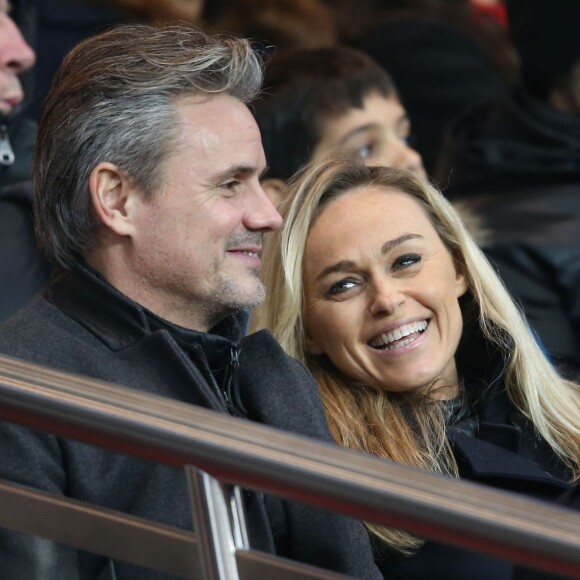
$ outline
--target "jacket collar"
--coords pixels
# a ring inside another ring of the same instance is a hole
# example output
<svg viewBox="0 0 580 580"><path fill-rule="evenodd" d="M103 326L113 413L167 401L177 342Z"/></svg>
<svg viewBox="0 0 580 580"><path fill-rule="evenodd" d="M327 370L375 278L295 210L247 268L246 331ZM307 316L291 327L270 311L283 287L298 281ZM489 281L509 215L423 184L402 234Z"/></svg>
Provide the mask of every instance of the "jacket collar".
<svg viewBox="0 0 580 580"><path fill-rule="evenodd" d="M507 362L504 353L496 346L490 343L482 334L471 296L467 295L461 298L464 321L464 327L461 340L456 355L458 373L465 388L468 401L477 414L479 421L494 422L505 422L512 406L506 391L504 379ZM512 339L507 335L504 340L509 344Z"/></svg>
<svg viewBox="0 0 580 580"><path fill-rule="evenodd" d="M458 372L464 383L468 400L472 406L472 415L464 422L460 421L448 430L455 450L469 466L472 476L500 481L523 479L539 486L546 484L549 488L555 486L559 489L568 487L565 481L572 477L568 469L555 455L547 443L536 434L534 428L512 403L505 384L506 355L496 346L491 344L482 334L472 308L466 303L463 308L465 319L464 331L457 354ZM503 338L508 346L512 340L509 335Z"/></svg>
<svg viewBox="0 0 580 580"><path fill-rule="evenodd" d="M223 355L227 350L228 360L231 347L239 342L242 336L242 320L245 313L228 317L206 333L199 332L180 327L159 317L124 295L111 285L97 272L79 261L69 270L61 270L57 272L45 293L47 300L84 327L113 351L119 351L132 345L149 334L160 331L167 331L181 347L187 350L196 345L201 345L208 356L210 367L214 368L213 359L223 365Z"/></svg>

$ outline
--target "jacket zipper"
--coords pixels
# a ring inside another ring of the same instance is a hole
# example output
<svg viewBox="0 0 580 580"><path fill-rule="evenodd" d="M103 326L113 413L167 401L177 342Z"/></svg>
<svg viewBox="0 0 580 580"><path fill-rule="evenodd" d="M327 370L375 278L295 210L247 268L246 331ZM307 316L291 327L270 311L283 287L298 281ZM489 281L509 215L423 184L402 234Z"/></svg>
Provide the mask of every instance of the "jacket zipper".
<svg viewBox="0 0 580 580"><path fill-rule="evenodd" d="M10 141L8 133L8 129L6 125L2 124L0 127L0 164L5 166L9 166L13 164L15 160L14 152Z"/></svg>
<svg viewBox="0 0 580 580"><path fill-rule="evenodd" d="M225 407L229 409L230 405L229 401L227 399L227 394L219 386L211 370L204 348L199 344L194 344L193 349L198 355L201 364L204 368L204 373L208 382L219 399L221 400Z"/></svg>
<svg viewBox="0 0 580 580"><path fill-rule="evenodd" d="M230 414L240 417L246 416L247 412L241 400L239 389L239 359L240 347L236 345L232 344L230 350L230 359L228 367L224 373L221 388L218 384L212 372L203 345L195 344L194 349L198 354L201 363L205 368L205 373L214 391L222 401Z"/></svg>
<svg viewBox="0 0 580 580"><path fill-rule="evenodd" d="M242 402L239 389L239 369L240 365L239 361L240 347L237 345L231 345L231 353L230 364L231 374L225 376L227 393L226 395L232 407L235 414L243 417L248 415L248 413Z"/></svg>

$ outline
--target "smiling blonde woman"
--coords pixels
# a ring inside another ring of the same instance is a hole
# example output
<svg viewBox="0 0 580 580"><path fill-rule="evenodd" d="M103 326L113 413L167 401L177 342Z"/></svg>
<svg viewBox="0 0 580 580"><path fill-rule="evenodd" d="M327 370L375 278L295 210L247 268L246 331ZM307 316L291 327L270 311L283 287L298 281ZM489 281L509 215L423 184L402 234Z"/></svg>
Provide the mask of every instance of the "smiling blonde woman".
<svg viewBox="0 0 580 580"><path fill-rule="evenodd" d="M287 352L304 362L316 378L334 439L344 446L450 476L464 478L552 501L580 478L580 390L576 384L561 379L545 356L521 314L449 202L436 190L409 171L365 166L351 160L325 160L311 164L292 181L281 208L286 225L269 239L264 261L267 301L254 313L253 328L270 328ZM420 540L400 531L369 525L377 547L377 560L387 578L402 578L511 578L513 567L507 562Z"/></svg>

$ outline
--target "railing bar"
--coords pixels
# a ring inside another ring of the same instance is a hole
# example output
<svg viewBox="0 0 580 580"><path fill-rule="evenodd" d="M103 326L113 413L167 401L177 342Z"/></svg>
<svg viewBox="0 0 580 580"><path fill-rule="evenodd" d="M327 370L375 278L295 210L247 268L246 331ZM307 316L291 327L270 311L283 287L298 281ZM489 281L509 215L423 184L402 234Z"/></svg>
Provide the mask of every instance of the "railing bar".
<svg viewBox="0 0 580 580"><path fill-rule="evenodd" d="M0 480L0 526L68 545L78 549L116 559L184 578L192 578L191 571L199 567L195 534L190 532L90 504L12 483Z"/></svg>
<svg viewBox="0 0 580 580"><path fill-rule="evenodd" d="M222 487L218 481L206 473L191 466L187 466L186 471L194 518L194 529L198 538L200 554L200 559L203 569L202 577L206 580L239 580L235 553L236 549L229 511L229 490Z"/></svg>
<svg viewBox="0 0 580 580"><path fill-rule="evenodd" d="M252 580L264 578L274 578L277 580L350 580L352 577L335 573L267 554L255 551L246 551L240 550L236 552L236 557L241 580Z"/></svg>
<svg viewBox="0 0 580 580"><path fill-rule="evenodd" d="M265 427L128 389L32 367L28 373L44 379L44 384L31 383L20 377L0 376L0 413L9 420L31 423L42 428L172 465L191 463L222 479L366 519L397 526L412 532L461 546L474 547L521 561L530 561L529 546L534 544L539 567L555 566L557 570L572 570L580 576L580 516L519 496L464 482L454 481L304 439L297 446L296 439ZM0 372L19 373L28 365L0 359ZM46 384L57 379L66 383L67 387ZM90 389L90 397L83 396Z"/></svg>
<svg viewBox="0 0 580 580"><path fill-rule="evenodd" d="M51 541L63 543L78 549L131 563L164 573L190 579L201 579L201 575L192 572L200 569L196 538L194 533L145 520L116 511L99 507L24 486L0 480L0 526L31 534ZM247 549L237 551L235 555L240 570L244 570L243 580L274 577L278 580L348 580L349 577L268 554Z"/></svg>

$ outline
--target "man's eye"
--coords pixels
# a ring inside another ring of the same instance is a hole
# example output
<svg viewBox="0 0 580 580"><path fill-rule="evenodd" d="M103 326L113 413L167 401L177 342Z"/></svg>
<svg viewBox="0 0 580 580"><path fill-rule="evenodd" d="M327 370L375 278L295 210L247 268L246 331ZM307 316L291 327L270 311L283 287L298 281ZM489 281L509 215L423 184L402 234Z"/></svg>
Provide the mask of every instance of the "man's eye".
<svg viewBox="0 0 580 580"><path fill-rule="evenodd" d="M416 264L421 261L421 255L414 253L410 253L401 256L396 259L393 264L393 269L396 270L407 268Z"/></svg>
<svg viewBox="0 0 580 580"><path fill-rule="evenodd" d="M328 290L327 294L330 296L336 296L344 293L354 288L358 285L357 282L351 279L346 279L338 282L332 285L332 287Z"/></svg>
<svg viewBox="0 0 580 580"><path fill-rule="evenodd" d="M240 186L241 182L237 180L233 180L226 182L221 185L221 188L230 192L235 192L239 186Z"/></svg>

